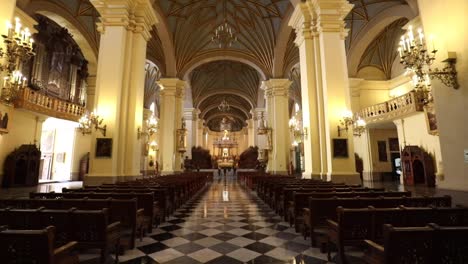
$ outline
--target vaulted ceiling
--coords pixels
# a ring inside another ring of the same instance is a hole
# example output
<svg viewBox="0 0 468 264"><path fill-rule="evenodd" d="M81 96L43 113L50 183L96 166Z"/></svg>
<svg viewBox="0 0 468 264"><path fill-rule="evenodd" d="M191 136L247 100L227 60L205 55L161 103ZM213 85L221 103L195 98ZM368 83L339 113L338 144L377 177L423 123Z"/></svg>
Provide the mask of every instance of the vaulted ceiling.
<svg viewBox="0 0 468 264"><path fill-rule="evenodd" d="M210 120L212 116L226 114L231 116L242 124L249 118L250 110L256 107L259 86L261 80L258 71L247 65L239 62L224 60L207 63L202 65L193 70L190 76L190 81L192 93L193 105L201 111L200 117L206 120ZM217 107L224 98L231 105L231 110L227 112L221 112ZM214 131L216 126L212 126Z"/></svg>
<svg viewBox="0 0 468 264"><path fill-rule="evenodd" d="M211 40L213 30L225 21L233 28L237 36L237 42L229 49L237 51L257 62L268 72L272 72L275 44L286 12L291 11L292 6L289 0L177 0L159 0L159 5L167 19L168 28L172 36L175 54L177 71L181 72L185 65L197 57L211 51L220 49Z"/></svg>
<svg viewBox="0 0 468 264"><path fill-rule="evenodd" d="M259 90L261 81L270 78L289 78L293 83L290 94L291 102L300 102L300 72L298 68L299 54L294 42L296 36L293 30L286 25L293 10L293 3L300 2L293 0L153 0L153 5L158 16L159 23L151 32L153 36L148 43L147 58L156 64L162 77L177 77L189 82L192 104L201 111L200 118L204 118L212 129L216 128L223 115L229 117L234 127L242 127L250 116L251 108L262 107L262 94ZM354 7L345 20L350 32L345 41L348 59L348 68L350 77L357 77L361 69L372 67L380 70L386 80L393 76L392 67L396 54L394 47L403 24L417 15L417 0L348 0ZM99 34L95 27L100 15L88 0L17 0L17 4L29 13L44 11L53 13L57 12L67 20L72 22L85 37L97 56ZM214 29L225 21L234 29L237 40L231 47L221 48L214 44L211 40ZM230 113L222 113L217 107L222 99L226 99L232 107Z"/></svg>

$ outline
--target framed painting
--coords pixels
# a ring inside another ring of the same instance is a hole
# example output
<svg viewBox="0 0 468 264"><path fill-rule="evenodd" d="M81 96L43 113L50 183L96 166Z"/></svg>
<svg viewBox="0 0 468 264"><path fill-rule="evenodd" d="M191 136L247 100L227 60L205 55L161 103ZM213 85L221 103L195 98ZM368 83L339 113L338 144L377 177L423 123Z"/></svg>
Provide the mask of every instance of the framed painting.
<svg viewBox="0 0 468 264"><path fill-rule="evenodd" d="M386 141L377 141L378 149L378 157L380 162L386 162L388 161L387 152Z"/></svg>
<svg viewBox="0 0 468 264"><path fill-rule="evenodd" d="M431 135L438 135L438 128L437 121L434 104L432 102L424 107L425 117L426 117L426 121L428 132Z"/></svg>
<svg viewBox="0 0 468 264"><path fill-rule="evenodd" d="M348 148L347 139L342 139L337 138L333 139L333 157L336 158L346 158L349 156L348 153Z"/></svg>
<svg viewBox="0 0 468 264"><path fill-rule="evenodd" d="M111 158L112 156L112 138L97 138L96 141L96 150L95 154L96 158Z"/></svg>
<svg viewBox="0 0 468 264"><path fill-rule="evenodd" d="M388 139L389 143L389 148L390 152L398 152L400 151L399 147L399 143L398 138L390 138Z"/></svg>

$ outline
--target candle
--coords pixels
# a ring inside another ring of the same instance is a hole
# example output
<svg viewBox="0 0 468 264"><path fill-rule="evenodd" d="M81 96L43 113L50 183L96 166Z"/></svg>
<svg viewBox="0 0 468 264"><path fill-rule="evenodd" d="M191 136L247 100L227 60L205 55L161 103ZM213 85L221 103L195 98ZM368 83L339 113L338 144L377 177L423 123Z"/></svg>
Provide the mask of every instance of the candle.
<svg viewBox="0 0 468 264"><path fill-rule="evenodd" d="M31 38L30 37L29 44L29 45L32 50L33 46L34 40Z"/></svg>
<svg viewBox="0 0 468 264"><path fill-rule="evenodd" d="M21 25L20 21L18 17L16 17L15 20L15 33L18 34L19 34L21 29Z"/></svg>
<svg viewBox="0 0 468 264"><path fill-rule="evenodd" d="M400 47L398 48L399 56L402 57L402 48Z"/></svg>
<svg viewBox="0 0 468 264"><path fill-rule="evenodd" d="M420 44L423 45L423 35L421 27L420 29L419 27L418 32L419 36Z"/></svg>
<svg viewBox="0 0 468 264"><path fill-rule="evenodd" d="M12 36L12 25L9 20L8 22L7 20L6 24L8 32L8 38L11 38Z"/></svg>
<svg viewBox="0 0 468 264"><path fill-rule="evenodd" d="M430 39L432 46L432 51L435 51L436 50L434 42L434 37L431 33L430 38Z"/></svg>
<svg viewBox="0 0 468 264"><path fill-rule="evenodd" d="M411 44L413 42L414 38L412 27L413 26L409 26L408 31L408 36Z"/></svg>
<svg viewBox="0 0 468 264"><path fill-rule="evenodd" d="M23 78L23 82L22 86L25 87L26 85L27 78L25 77Z"/></svg>
<svg viewBox="0 0 468 264"><path fill-rule="evenodd" d="M3 88L6 88L6 84L7 84L8 77L4 77L3 86Z"/></svg>
<svg viewBox="0 0 468 264"><path fill-rule="evenodd" d="M401 42L400 42L402 46L404 51L406 50L405 41L404 36L401 37Z"/></svg>
<svg viewBox="0 0 468 264"><path fill-rule="evenodd" d="M406 38L407 45L408 47L408 51L411 51L411 45L409 37L407 40Z"/></svg>

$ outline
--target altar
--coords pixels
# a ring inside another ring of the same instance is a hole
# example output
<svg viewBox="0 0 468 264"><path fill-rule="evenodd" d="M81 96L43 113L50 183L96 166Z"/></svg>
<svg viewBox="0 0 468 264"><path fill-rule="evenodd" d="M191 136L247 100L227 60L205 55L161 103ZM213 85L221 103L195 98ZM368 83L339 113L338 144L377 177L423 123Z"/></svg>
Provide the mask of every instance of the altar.
<svg viewBox="0 0 468 264"><path fill-rule="evenodd" d="M229 133L226 129L224 132L224 136L213 141L213 147L214 151L212 152L216 155L216 159L218 168L233 168L235 164L236 157L238 156L238 143L236 139L229 136Z"/></svg>

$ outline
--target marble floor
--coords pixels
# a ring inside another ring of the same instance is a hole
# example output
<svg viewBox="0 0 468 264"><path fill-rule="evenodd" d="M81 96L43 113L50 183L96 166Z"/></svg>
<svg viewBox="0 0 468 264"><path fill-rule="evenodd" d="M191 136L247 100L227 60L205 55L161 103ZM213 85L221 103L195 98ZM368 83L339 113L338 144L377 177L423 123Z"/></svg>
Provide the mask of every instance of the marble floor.
<svg viewBox="0 0 468 264"><path fill-rule="evenodd" d="M148 264L165 263L172 264L205 263L234 264L239 263L260 264L264 263L275 264L285 263L304 264L329 263L325 254L320 253L320 249L310 247L310 239L306 240L278 216L253 193L246 190L231 176L227 178L217 178L185 205L177 211L167 221L156 228L141 241L138 241L135 249L126 251L124 256L119 256L120 263L135 264ZM96 254L80 254L80 262L85 264L98 263ZM362 263L358 257L360 252L352 252L351 263Z"/></svg>

